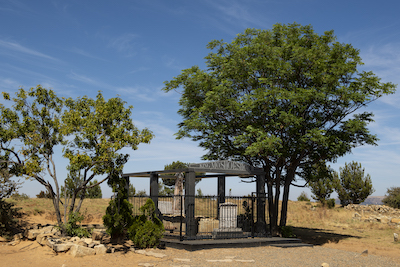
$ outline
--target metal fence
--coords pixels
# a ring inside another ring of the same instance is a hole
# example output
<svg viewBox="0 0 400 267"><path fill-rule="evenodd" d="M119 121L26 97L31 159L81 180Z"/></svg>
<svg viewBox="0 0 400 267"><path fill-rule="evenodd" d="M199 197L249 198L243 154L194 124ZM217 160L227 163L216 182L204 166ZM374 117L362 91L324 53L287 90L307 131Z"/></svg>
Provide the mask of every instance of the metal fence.
<svg viewBox="0 0 400 267"><path fill-rule="evenodd" d="M227 196L223 197L213 196L158 196L158 211L163 222L165 230L165 237L176 237L182 240L186 235L186 225L185 204L186 200L192 203L194 197L194 214L196 233L196 238L202 239L211 238L224 238L253 237L258 235L256 224L257 224L257 204L259 200L265 203L265 197L245 196L238 197L234 196ZM136 196L128 198L133 206L133 214L137 215L141 214L139 208L144 205L149 196ZM268 225L268 216L263 220Z"/></svg>

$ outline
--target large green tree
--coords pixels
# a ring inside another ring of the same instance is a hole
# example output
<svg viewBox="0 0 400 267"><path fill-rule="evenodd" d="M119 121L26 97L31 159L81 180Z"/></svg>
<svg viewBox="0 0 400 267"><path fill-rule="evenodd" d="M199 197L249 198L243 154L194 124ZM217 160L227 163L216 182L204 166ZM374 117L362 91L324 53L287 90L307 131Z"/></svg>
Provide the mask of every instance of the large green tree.
<svg viewBox="0 0 400 267"><path fill-rule="evenodd" d="M347 44L337 42L332 30L320 35L314 32L312 26L302 26L295 23L287 25L277 24L270 30L247 29L230 43L217 40L211 41L207 47L212 50L205 58L207 69L203 70L196 66L183 70L180 75L165 83L164 91L169 91L182 88L179 113L184 120L179 124L178 138L188 137L195 141L208 152L202 158L208 160L228 159L246 162L253 166L263 168L266 174L266 184L268 192L268 204L271 227L274 235L278 228L278 204L283 186L283 201L279 225L285 226L287 218L287 206L290 185L295 181L297 173L305 167L321 161L331 161L350 152L354 147L366 144L376 144L377 137L369 133L366 125L372 121L373 113L361 112L361 108L385 94L395 93L395 84L381 82L379 78L371 72L359 71L359 67L362 63L358 50Z"/></svg>
<svg viewBox="0 0 400 267"><path fill-rule="evenodd" d="M349 204L359 204L363 202L370 195L374 192L370 175L365 173L365 169L361 165L361 163L353 162L347 164L346 162L344 168L339 168L339 174L334 172L335 180L336 180L335 187L337 194L342 206L345 206Z"/></svg>
<svg viewBox="0 0 400 267"><path fill-rule="evenodd" d="M112 173L121 172L123 165L127 162L129 155L120 153L125 146L136 150L139 143L148 143L154 135L147 129L138 130L134 125L130 116L132 107L125 107L125 102L118 97L105 100L100 92L95 99L85 97L74 99L65 99L57 97L54 91L39 86L27 90L20 88L13 99L8 93L3 93L4 100L9 101L13 104L10 108L0 105L0 143L1 147L0 154L3 161L7 162L11 173L35 179L45 187L52 197L58 224L63 227L60 211L61 202L59 180L56 170L57 163L54 159L58 147L62 148L62 155L70 161L67 167L71 176L81 174L82 183L74 188L69 204L69 212L73 211L76 197L80 191L85 191L96 176L103 177L98 184L108 179ZM79 203L75 211L78 211L85 195L81 194ZM91 188L97 185L92 183Z"/></svg>

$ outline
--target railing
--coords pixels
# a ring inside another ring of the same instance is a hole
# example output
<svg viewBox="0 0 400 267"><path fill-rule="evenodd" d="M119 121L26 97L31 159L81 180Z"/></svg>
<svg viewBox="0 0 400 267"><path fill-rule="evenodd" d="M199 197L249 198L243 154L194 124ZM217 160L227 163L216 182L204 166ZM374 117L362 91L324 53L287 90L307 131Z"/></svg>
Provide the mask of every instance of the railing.
<svg viewBox="0 0 400 267"><path fill-rule="evenodd" d="M194 218L195 238L224 238L257 236L257 204L260 200L265 203L265 197L259 198L252 196L243 196L239 197L229 196L222 197L214 196L158 196L158 211L163 222L166 231L165 237L178 237L182 240L186 233L186 226L185 203L194 203ZM128 198L133 206L133 214L137 215L141 214L139 208L144 205L149 196L136 196ZM268 225L268 216L263 221Z"/></svg>

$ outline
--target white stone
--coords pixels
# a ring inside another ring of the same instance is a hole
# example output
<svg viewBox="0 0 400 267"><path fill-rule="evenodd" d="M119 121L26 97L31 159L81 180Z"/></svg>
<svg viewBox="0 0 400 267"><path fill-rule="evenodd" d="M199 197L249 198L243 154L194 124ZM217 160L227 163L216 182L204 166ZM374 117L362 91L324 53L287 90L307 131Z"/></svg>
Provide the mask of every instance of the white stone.
<svg viewBox="0 0 400 267"><path fill-rule="evenodd" d="M192 260L188 259L174 258L173 261L184 262L189 262Z"/></svg>
<svg viewBox="0 0 400 267"><path fill-rule="evenodd" d="M398 242L399 240L399 235L396 233L394 233L394 242Z"/></svg>
<svg viewBox="0 0 400 267"><path fill-rule="evenodd" d="M73 257L81 257L91 255L95 255L95 250L90 248L78 245L74 245L70 248L70 252Z"/></svg>
<svg viewBox="0 0 400 267"><path fill-rule="evenodd" d="M237 205L233 203L228 202L226 203L221 203L219 206L219 229L230 228L237 228Z"/></svg>
<svg viewBox="0 0 400 267"><path fill-rule="evenodd" d="M69 250L74 244L75 243L69 242L68 243L54 244L53 246L53 250L56 252L65 252Z"/></svg>
<svg viewBox="0 0 400 267"><path fill-rule="evenodd" d="M95 252L96 255L105 254L107 253L107 248L102 244L98 245L97 244L94 248Z"/></svg>

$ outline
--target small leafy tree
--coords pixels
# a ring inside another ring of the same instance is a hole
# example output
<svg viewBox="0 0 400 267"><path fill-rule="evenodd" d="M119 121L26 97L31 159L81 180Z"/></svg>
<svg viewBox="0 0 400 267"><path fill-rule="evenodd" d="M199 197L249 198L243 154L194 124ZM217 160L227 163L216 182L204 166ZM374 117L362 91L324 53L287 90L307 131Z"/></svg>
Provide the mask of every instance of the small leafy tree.
<svg viewBox="0 0 400 267"><path fill-rule="evenodd" d="M297 201L305 201L309 202L310 200L307 194L303 191L304 192L300 192L302 193L298 196Z"/></svg>
<svg viewBox="0 0 400 267"><path fill-rule="evenodd" d="M168 164L164 166L164 170L170 170L179 169L183 169L188 167L188 164L180 161L174 161L170 164ZM173 178L162 178L162 181L165 186L166 187L172 189L175 187L175 178L176 178L173 173L169 175ZM195 179L195 184L199 183L201 180L202 179L199 178ZM196 175L201 175L201 173L196 173ZM184 178L183 184L185 183L185 179ZM172 194L173 196L173 190L171 190Z"/></svg>
<svg viewBox="0 0 400 267"><path fill-rule="evenodd" d="M391 207L394 208L400 209L400 187L392 187L387 189L387 193L383 199L382 202L386 205Z"/></svg>
<svg viewBox="0 0 400 267"><path fill-rule="evenodd" d="M128 229L129 237L134 243L136 247L141 248L148 248L157 246L164 233L164 227L161 221L157 216L155 212L155 204L151 199L147 199L146 203L140 208L142 215L135 216L132 226Z"/></svg>
<svg viewBox="0 0 400 267"><path fill-rule="evenodd" d="M331 194L334 192L335 180L334 182L333 173L334 171L328 166L327 166L325 162L321 162L313 165L311 169L307 170L307 176L306 180L308 181L308 186L311 190L312 194L312 198L322 204L322 206L326 206Z"/></svg>
<svg viewBox="0 0 400 267"><path fill-rule="evenodd" d="M124 148L129 147L136 150L140 143L149 143L153 136L148 129L139 130L133 123L131 117L132 106L125 107L126 103L117 97L106 101L99 91L95 100L85 96L77 99L66 99L57 97L53 90L49 90L39 85L29 90L19 89L14 99L7 93L3 93L3 99L14 105L9 109L0 103L0 159L5 162L10 173L28 178L32 178L44 186L52 198L58 225L64 232L60 209L60 203L64 205L65 212L69 204L68 212L78 212L80 208L85 195L79 193L90 187L89 183L97 176L102 176L100 183L106 181L112 172L117 171L127 162L129 155L119 153ZM69 160L68 168L70 177L82 179L82 183L75 187L70 198L62 202L56 164L54 157L57 147L61 147L63 156ZM75 207L75 201L78 196L79 202ZM68 218L64 215L64 222ZM50 181L46 178L50 176Z"/></svg>
<svg viewBox="0 0 400 267"><path fill-rule="evenodd" d="M365 175L365 169L361 165L361 164L354 161L348 164L346 163L344 168L339 168L340 177L337 173L334 173L335 181L335 188L342 206L345 206L349 204L357 204L361 203L370 195L374 192L370 175L368 174Z"/></svg>

